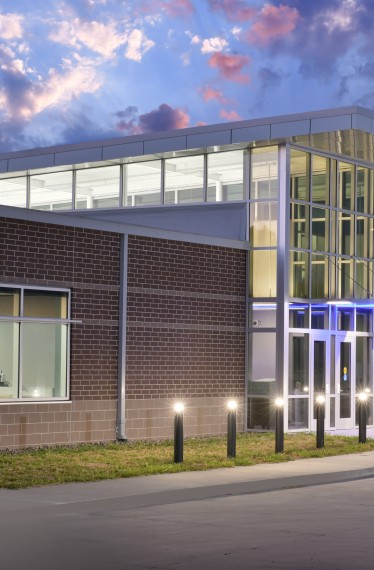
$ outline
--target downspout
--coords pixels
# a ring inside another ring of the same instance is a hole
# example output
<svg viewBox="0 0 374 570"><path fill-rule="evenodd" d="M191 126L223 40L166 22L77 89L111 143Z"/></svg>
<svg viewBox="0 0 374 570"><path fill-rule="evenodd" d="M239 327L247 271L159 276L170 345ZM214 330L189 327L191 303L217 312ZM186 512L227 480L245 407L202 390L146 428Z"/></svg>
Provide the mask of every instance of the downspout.
<svg viewBox="0 0 374 570"><path fill-rule="evenodd" d="M127 273L128 251L128 235L121 235L120 256L120 273L119 296L119 321L118 344L118 384L117 407L116 439L122 441L127 440L125 428L126 424L125 409L125 389L126 385L125 381L126 367L126 333L127 311Z"/></svg>

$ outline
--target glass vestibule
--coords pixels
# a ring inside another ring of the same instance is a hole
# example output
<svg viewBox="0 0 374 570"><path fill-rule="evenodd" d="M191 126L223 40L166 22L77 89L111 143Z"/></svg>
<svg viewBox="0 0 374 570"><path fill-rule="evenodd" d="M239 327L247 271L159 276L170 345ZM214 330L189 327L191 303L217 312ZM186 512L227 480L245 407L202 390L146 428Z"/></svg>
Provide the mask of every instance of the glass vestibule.
<svg viewBox="0 0 374 570"><path fill-rule="evenodd" d="M288 406L288 430L316 430L314 404L316 396L321 393L326 397L325 429L352 429L357 421L357 393L363 390L373 393L373 318L372 309L368 307L333 307L313 305L291 305L290 316ZM370 397L368 423L373 424L373 401Z"/></svg>

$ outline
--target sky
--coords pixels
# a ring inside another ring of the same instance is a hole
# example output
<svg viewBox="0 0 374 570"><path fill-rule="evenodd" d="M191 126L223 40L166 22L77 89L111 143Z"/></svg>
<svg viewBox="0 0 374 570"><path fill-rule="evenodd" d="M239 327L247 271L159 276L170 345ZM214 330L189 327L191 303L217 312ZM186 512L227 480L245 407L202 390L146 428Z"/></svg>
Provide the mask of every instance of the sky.
<svg viewBox="0 0 374 570"><path fill-rule="evenodd" d="M374 109L374 65L373 54L374 0L287 0L283 2L250 0L0 0L0 152L161 131L351 105L359 105Z"/></svg>

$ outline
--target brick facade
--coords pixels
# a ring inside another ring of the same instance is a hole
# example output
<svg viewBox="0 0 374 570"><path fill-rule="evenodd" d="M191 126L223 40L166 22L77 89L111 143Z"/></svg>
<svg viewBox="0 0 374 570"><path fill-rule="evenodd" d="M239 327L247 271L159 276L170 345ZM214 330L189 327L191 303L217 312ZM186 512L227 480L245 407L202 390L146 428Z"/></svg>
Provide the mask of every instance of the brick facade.
<svg viewBox="0 0 374 570"><path fill-rule="evenodd" d="M13 447L45 443L69 443L77 441L93 441L115 439L115 417L117 390L118 358L118 317L120 242L119 235L100 231L1 218L0 223L0 283L69 288L71 292L71 317L83 322L71 325L70 390L71 402L61 403L28 403L0 404L0 447Z"/></svg>
<svg viewBox="0 0 374 570"><path fill-rule="evenodd" d="M128 287L126 364L127 434L129 438L171 436L169 410L173 399L180 398L188 400L190 409L190 434L219 433L225 426L224 400L231 396L244 399L245 385L245 306L246 253L241 250L166 240L130 236L128 255ZM212 408L216 420L211 422Z"/></svg>

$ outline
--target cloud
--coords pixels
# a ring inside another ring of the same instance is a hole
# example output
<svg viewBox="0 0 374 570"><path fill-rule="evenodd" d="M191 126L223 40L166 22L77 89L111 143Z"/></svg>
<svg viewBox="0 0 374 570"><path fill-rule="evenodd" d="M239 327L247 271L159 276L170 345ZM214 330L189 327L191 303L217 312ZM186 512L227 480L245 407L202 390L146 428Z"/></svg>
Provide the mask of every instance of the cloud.
<svg viewBox="0 0 374 570"><path fill-rule="evenodd" d="M198 88L198 90L202 95L204 101L209 102L215 100L221 103L221 104L225 104L229 101L224 97L223 92L216 89L215 89L209 85L207 85L200 88Z"/></svg>
<svg viewBox="0 0 374 570"><path fill-rule="evenodd" d="M99 54L108 60L113 57L117 49L128 41L128 32L118 33L116 23L112 21L105 24L100 22L92 21L81 21L78 17L71 21L63 21L57 24L54 29L49 35L49 39L60 44L67 45L77 48L85 47Z"/></svg>
<svg viewBox="0 0 374 570"><path fill-rule="evenodd" d="M256 16L254 23L248 32L247 36L247 40L251 43L261 46L266 46L274 41L289 35L295 28L300 16L299 11L295 8L291 8L287 6L281 5L279 7L268 4L266 4Z"/></svg>
<svg viewBox="0 0 374 570"><path fill-rule="evenodd" d="M190 122L190 118L186 111L178 108L173 108L164 102L158 108L146 113L137 116L138 110L135 106L130 106L123 110L114 114L121 120L116 125L117 130L130 134L138 134L144 132L158 132L178 129L188 127Z"/></svg>
<svg viewBox="0 0 374 570"><path fill-rule="evenodd" d="M243 68L250 63L250 59L248 56L238 55L228 55L217 52L211 56L208 62L209 66L218 69L221 76L226 79L240 83L248 83L250 80L249 76L242 73Z"/></svg>
<svg viewBox="0 0 374 570"><path fill-rule="evenodd" d="M143 0L136 6L138 14L159 14L161 11L171 18L185 18L191 16L195 12L195 8L191 0Z"/></svg>
<svg viewBox="0 0 374 570"><path fill-rule="evenodd" d="M23 16L19 14L13 13L6 14L0 14L0 38L7 40L18 39L23 38L23 31L22 26L23 20Z"/></svg>
<svg viewBox="0 0 374 570"><path fill-rule="evenodd" d="M216 36L217 37L212 37L208 39L204 39L202 43L201 52L204 54L218 52L222 51L228 46L228 42L223 38Z"/></svg>
<svg viewBox="0 0 374 570"><path fill-rule="evenodd" d="M252 19L256 12L256 8L248 5L246 1L240 0L209 0L209 5L211 10L216 11L221 11L229 21L237 21L241 22L246 21Z"/></svg>
<svg viewBox="0 0 374 570"><path fill-rule="evenodd" d="M228 111L224 109L221 109L219 115L220 113L220 117L225 119L229 121L233 121L242 120L242 117L234 110Z"/></svg>
<svg viewBox="0 0 374 570"><path fill-rule="evenodd" d="M130 34L127 41L127 48L125 52L125 58L131 59L135 61L140 62L144 54L156 44L153 40L149 40L142 31L138 29L134 29Z"/></svg>
<svg viewBox="0 0 374 570"><path fill-rule="evenodd" d="M351 30L355 28L357 12L361 12L365 9L362 5L358 4L356 0L343 0L339 6L334 7L334 9L327 9L324 13L324 19L323 24L329 34L336 30L347 31Z"/></svg>
<svg viewBox="0 0 374 570"><path fill-rule="evenodd" d="M161 2L160 3L163 9L169 16L173 18L178 17L185 18L183 17L189 16L193 14L195 10L194 6L191 0L170 0Z"/></svg>
<svg viewBox="0 0 374 570"><path fill-rule="evenodd" d="M1 76L1 87L0 95L3 118L10 121L27 122L47 108L54 107L63 107L84 93L93 93L101 87L102 81L98 75L96 69L89 60L78 58L73 62L65 59L61 73L52 68L45 79L33 80L24 74L22 69L16 67L8 68L2 65ZM0 51L0 58L3 63L10 54Z"/></svg>

